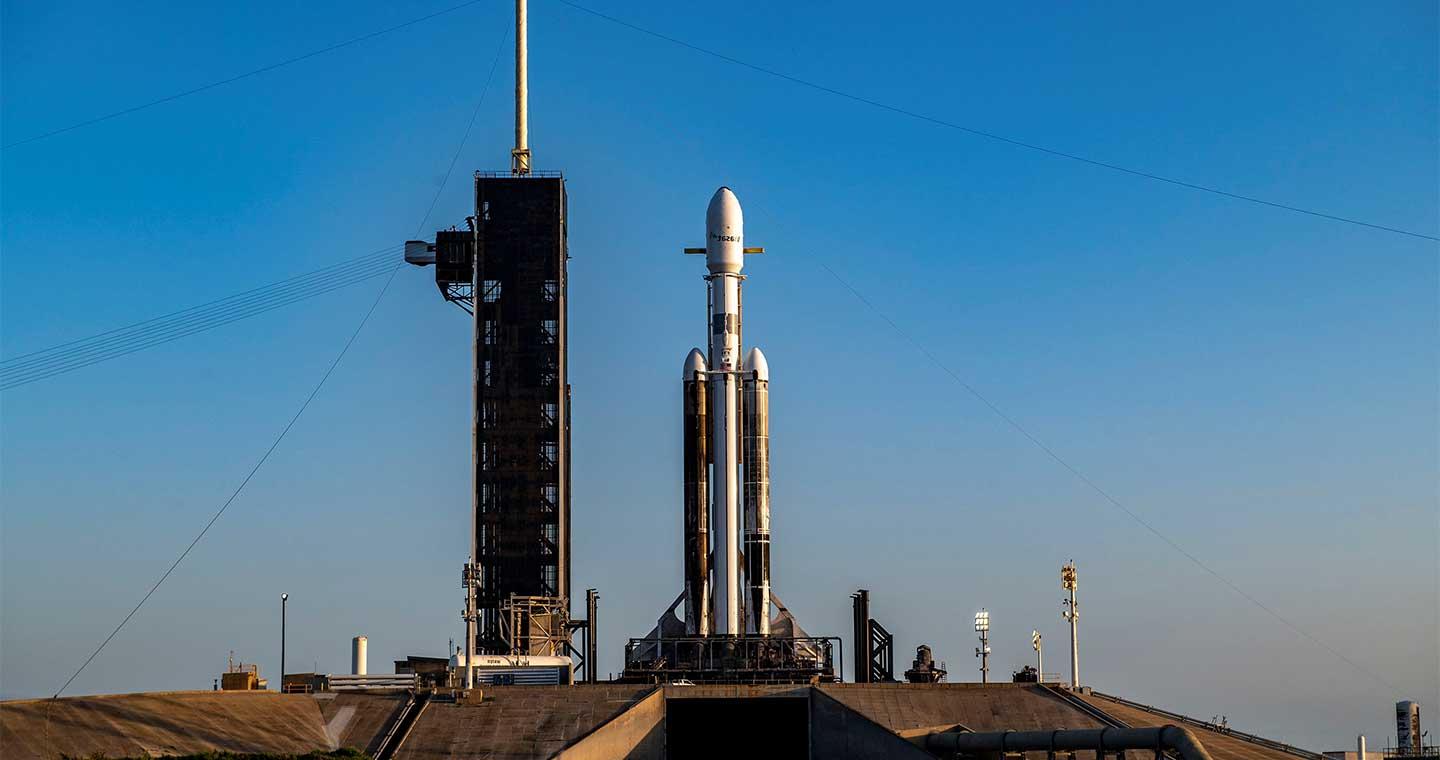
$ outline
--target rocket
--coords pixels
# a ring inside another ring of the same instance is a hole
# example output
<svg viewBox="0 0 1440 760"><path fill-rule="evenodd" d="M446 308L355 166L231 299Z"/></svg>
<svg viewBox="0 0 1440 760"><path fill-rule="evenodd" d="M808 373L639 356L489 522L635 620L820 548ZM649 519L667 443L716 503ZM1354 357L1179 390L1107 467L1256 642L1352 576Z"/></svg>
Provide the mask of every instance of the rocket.
<svg viewBox="0 0 1440 760"><path fill-rule="evenodd" d="M770 617L770 510L768 364L758 347L742 357L741 272L746 254L763 253L763 249L743 246L743 215L738 199L727 186L717 189L706 212L706 247L685 249L686 253L705 254L707 267L709 332L708 351L693 349L685 360L683 378L684 535L685 611L687 634L695 636L769 635Z"/></svg>

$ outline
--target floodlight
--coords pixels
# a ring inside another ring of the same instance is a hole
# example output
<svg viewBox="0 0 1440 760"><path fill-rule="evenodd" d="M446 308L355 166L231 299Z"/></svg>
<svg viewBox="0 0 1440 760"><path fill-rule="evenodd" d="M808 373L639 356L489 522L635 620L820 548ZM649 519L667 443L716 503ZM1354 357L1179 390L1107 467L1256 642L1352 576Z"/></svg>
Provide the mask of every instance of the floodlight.
<svg viewBox="0 0 1440 760"><path fill-rule="evenodd" d="M989 628L989 612L983 609L975 614L975 630L978 632L986 632Z"/></svg>

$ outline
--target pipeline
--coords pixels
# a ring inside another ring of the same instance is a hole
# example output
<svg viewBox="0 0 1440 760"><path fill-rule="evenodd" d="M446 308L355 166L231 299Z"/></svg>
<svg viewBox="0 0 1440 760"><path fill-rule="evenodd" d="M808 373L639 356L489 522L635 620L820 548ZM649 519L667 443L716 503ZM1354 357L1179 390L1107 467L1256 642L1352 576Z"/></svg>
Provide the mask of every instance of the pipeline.
<svg viewBox="0 0 1440 760"><path fill-rule="evenodd" d="M926 736L924 745L927 750L937 753L985 754L1030 751L1096 751L1097 757L1126 750L1152 750L1158 754L1167 750L1174 751L1183 760L1213 760L1192 731L1180 726L1167 725L1162 727L1142 728L1113 728L1043 731L964 733L939 733Z"/></svg>

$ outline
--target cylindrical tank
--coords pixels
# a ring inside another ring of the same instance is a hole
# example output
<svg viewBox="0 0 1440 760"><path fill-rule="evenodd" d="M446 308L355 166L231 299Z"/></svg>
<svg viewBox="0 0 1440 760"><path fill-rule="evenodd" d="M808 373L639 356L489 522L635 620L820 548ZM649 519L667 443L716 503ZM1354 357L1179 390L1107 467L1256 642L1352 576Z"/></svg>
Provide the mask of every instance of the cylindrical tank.
<svg viewBox="0 0 1440 760"><path fill-rule="evenodd" d="M1422 754L1422 733L1420 724L1419 703L1410 700L1396 702L1397 747L1402 751L1417 755Z"/></svg>
<svg viewBox="0 0 1440 760"><path fill-rule="evenodd" d="M366 636L355 636L352 641L352 665L351 672L355 675L367 675L368 641Z"/></svg>
<svg viewBox="0 0 1440 760"><path fill-rule="evenodd" d="M744 363L743 433L745 568L748 593L749 631L764 636L770 633L770 468L768 387L769 381L768 363L759 348L752 348Z"/></svg>
<svg viewBox="0 0 1440 760"><path fill-rule="evenodd" d="M689 635L704 636L710 635L709 526L709 492L708 469L710 464L708 390L704 354L698 348L692 350L686 360L683 378L684 407L683 411L684 509L684 552L685 622Z"/></svg>

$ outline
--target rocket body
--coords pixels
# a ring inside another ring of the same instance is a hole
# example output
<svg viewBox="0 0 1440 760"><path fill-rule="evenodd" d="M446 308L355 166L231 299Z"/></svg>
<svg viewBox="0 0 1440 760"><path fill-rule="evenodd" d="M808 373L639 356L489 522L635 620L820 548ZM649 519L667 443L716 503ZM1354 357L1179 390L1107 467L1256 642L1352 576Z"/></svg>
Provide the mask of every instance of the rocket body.
<svg viewBox="0 0 1440 760"><path fill-rule="evenodd" d="M740 555L740 416L738 383L741 337L740 287L743 262L743 217L738 200L728 188L720 188L711 199L706 216L706 251L710 305L710 397L713 401L713 422L711 437L714 467L713 488L714 525L714 634L736 636L741 633Z"/></svg>
<svg viewBox="0 0 1440 760"><path fill-rule="evenodd" d="M724 186L713 195L706 214L706 248L708 296L708 356L695 349L687 359L685 374L685 510L686 624L690 635L737 636L747 633L769 634L769 466L768 367L758 349L742 359L741 271L744 263L743 215L737 198Z"/></svg>
<svg viewBox="0 0 1440 760"><path fill-rule="evenodd" d="M704 355L695 348L687 358L684 373L684 522L685 617L688 634L695 636L710 636L711 605L709 573L710 559L709 530L709 514L710 420L709 416L707 366Z"/></svg>
<svg viewBox="0 0 1440 760"><path fill-rule="evenodd" d="M744 451L745 506L744 548L748 611L748 632L764 636L770 635L770 511L768 365L760 349L752 348L746 358L743 369Z"/></svg>

